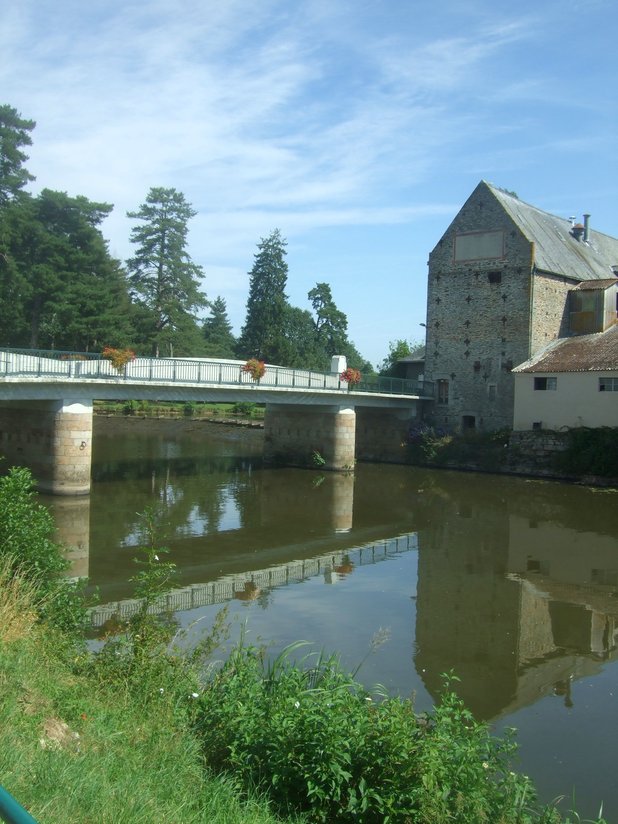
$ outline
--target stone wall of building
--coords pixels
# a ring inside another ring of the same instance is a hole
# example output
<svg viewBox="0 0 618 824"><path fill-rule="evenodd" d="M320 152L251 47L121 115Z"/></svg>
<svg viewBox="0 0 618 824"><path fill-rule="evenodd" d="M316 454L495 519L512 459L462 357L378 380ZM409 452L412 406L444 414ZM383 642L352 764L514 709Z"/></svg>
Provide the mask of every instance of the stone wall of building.
<svg viewBox="0 0 618 824"><path fill-rule="evenodd" d="M467 427L490 431L513 426L514 385L510 370L558 335L566 316L566 293L569 287L565 280L534 273L534 248L485 184L479 184L429 256L427 323L426 379L434 382L436 394L432 423L456 431Z"/></svg>
<svg viewBox="0 0 618 824"><path fill-rule="evenodd" d="M538 272L534 274L533 283L530 341L530 357L542 349L558 337L567 335L569 331L569 309L568 292L576 283L565 278Z"/></svg>
<svg viewBox="0 0 618 824"><path fill-rule="evenodd" d="M454 429L462 428L465 416L479 429L497 429L510 426L512 421L513 389L510 368L528 357L532 248L530 244L488 189L479 187L468 200L431 254L429 260L427 326L426 379L448 382L448 403L442 403L438 394L434 415L436 425ZM502 233L501 256L474 260L459 260L456 248L457 236L473 237L482 232Z"/></svg>

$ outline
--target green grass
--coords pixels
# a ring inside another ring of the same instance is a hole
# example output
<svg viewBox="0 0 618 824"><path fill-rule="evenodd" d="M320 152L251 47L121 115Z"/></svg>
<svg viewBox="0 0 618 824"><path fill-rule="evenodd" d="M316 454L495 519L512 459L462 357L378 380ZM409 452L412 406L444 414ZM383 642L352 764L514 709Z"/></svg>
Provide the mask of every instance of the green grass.
<svg viewBox="0 0 618 824"><path fill-rule="evenodd" d="M214 777L204 767L199 742L192 731L176 690L163 687L161 693L146 673L143 689L135 689L117 679L106 682L95 677L87 668L80 674L79 652L68 656L66 646L54 630L37 622L32 609L28 620L24 606L28 593L17 596L4 575L0 580L0 613L7 619L12 611L18 613L0 627L0 775L3 786L42 824L80 823L105 824L192 824L197 822L271 824L276 821L264 799L242 800L232 780ZM186 703L192 700L189 693L184 698Z"/></svg>

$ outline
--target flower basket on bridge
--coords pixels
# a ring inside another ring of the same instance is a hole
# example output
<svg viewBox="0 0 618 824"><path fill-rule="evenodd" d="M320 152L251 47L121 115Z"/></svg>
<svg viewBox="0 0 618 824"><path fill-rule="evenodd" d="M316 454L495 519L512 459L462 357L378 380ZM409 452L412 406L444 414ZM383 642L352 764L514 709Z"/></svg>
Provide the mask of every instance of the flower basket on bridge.
<svg viewBox="0 0 618 824"><path fill-rule="evenodd" d="M348 383L348 389L355 385L360 384L362 376L360 371L351 367L347 367L339 376L341 381Z"/></svg>
<svg viewBox="0 0 618 824"><path fill-rule="evenodd" d="M119 373L123 371L127 363L133 361L136 357L135 352L127 348L123 349L119 349L111 347L105 347L102 353L102 357L109 360L114 369Z"/></svg>
<svg viewBox="0 0 618 824"><path fill-rule="evenodd" d="M253 358L247 361L241 368L241 372L248 373L257 384L266 372L266 367L264 361Z"/></svg>

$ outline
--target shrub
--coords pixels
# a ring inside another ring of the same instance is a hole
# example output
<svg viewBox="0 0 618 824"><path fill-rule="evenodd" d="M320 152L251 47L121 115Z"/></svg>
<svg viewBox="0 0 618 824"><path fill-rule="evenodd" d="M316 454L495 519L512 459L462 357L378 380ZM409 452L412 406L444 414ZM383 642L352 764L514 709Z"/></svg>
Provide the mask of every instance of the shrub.
<svg viewBox="0 0 618 824"><path fill-rule="evenodd" d="M462 823L551 821L533 808L534 794L528 779L511 771L509 762L516 748L511 738L494 739L486 725L476 722L448 685L435 711L424 717L415 715L411 701L371 694L341 670L336 659L320 659L315 667L306 670L288 663L285 653L269 668L258 650L240 644L201 696L197 713L197 725L207 763L213 770L228 771L240 778L246 788L255 787L269 794L278 812L304 811L313 822L456 822Z"/></svg>
<svg viewBox="0 0 618 824"><path fill-rule="evenodd" d="M233 414L250 418L253 416L256 409L256 404L251 402L243 402L234 403L231 410Z"/></svg>
<svg viewBox="0 0 618 824"><path fill-rule="evenodd" d="M565 451L558 454L556 458L557 468L570 474L584 474L618 478L618 428L609 427L589 428L584 426L567 430L567 447Z"/></svg>
<svg viewBox="0 0 618 824"><path fill-rule="evenodd" d="M12 575L24 576L34 587L38 597L38 616L67 631L78 631L84 626L86 619L83 586L61 576L69 565L64 556L64 548L53 540L55 529L52 517L48 510L37 502L31 473L25 468L12 468L6 476L0 478L0 560L4 559Z"/></svg>

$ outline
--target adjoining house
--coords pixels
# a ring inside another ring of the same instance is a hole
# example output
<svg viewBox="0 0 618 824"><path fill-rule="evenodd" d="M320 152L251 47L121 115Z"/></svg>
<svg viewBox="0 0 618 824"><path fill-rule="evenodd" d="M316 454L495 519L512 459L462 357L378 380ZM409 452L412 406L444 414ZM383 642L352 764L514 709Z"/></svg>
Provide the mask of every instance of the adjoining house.
<svg viewBox="0 0 618 824"><path fill-rule="evenodd" d="M513 370L515 383L514 430L543 429L556 430L581 426L593 427L618 426L618 325L614 324L607 331L556 340L541 352Z"/></svg>
<svg viewBox="0 0 618 824"><path fill-rule="evenodd" d="M435 396L432 417L436 425L456 430L470 428L492 430L514 426L515 390L514 367L528 361L559 338L584 333L599 333L616 322L615 284L618 273L618 240L591 229L590 215L583 215L583 223L552 215L520 200L516 195L481 180L429 256L425 378L435 384Z"/></svg>

